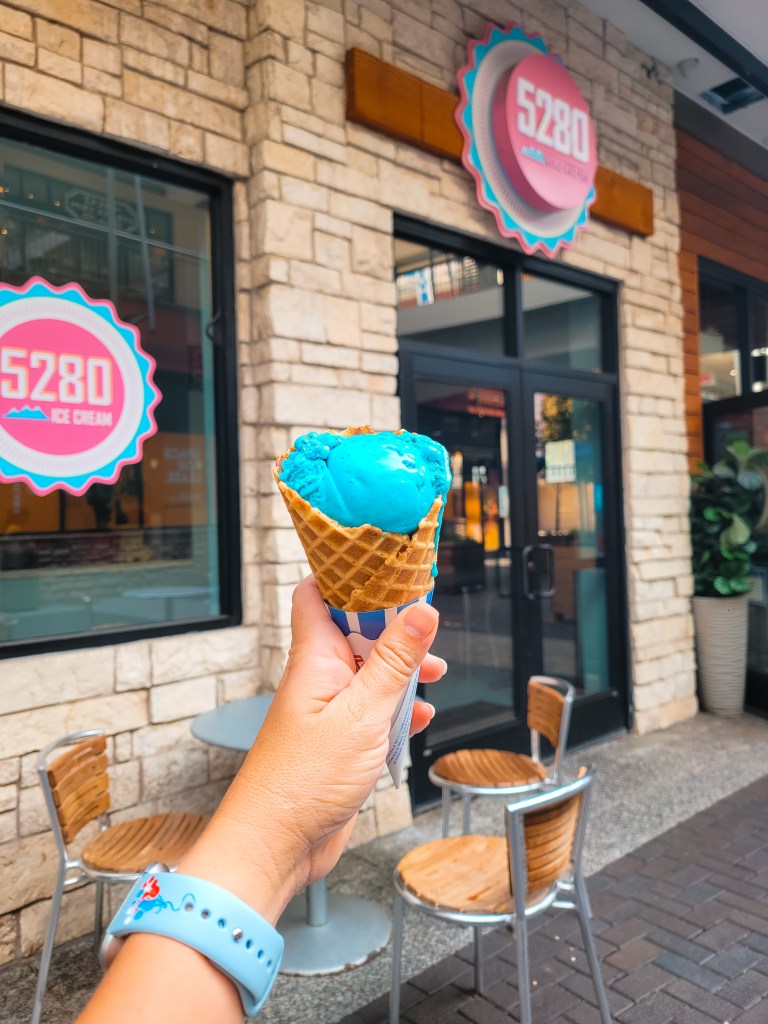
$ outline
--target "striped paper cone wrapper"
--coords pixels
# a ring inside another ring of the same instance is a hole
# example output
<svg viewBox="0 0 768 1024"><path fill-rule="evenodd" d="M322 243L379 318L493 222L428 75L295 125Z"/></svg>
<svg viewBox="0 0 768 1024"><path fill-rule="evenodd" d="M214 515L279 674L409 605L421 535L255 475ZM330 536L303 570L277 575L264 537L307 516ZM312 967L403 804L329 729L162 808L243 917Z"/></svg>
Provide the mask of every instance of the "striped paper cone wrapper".
<svg viewBox="0 0 768 1024"><path fill-rule="evenodd" d="M362 667L377 640L387 625L405 608L419 600L431 604L433 591L424 596L400 606L375 611L359 612L342 611L326 605L333 621L347 638L358 670ZM407 752L411 717L419 672L417 668L410 680L393 715L389 736L389 748L386 763L395 787L400 787Z"/></svg>

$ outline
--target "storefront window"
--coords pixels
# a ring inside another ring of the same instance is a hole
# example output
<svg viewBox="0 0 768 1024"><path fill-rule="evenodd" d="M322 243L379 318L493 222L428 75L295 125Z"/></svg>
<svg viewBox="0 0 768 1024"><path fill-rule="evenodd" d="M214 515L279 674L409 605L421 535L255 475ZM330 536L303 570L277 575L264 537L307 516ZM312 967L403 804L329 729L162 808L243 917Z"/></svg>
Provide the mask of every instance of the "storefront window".
<svg viewBox="0 0 768 1024"><path fill-rule="evenodd" d="M451 347L466 348L468 335L475 351L497 354L504 353L503 310L503 273L501 269L468 256L432 249L420 244L397 238L395 242L395 255L399 337Z"/></svg>
<svg viewBox="0 0 768 1024"><path fill-rule="evenodd" d="M739 295L736 288L716 286L703 277L700 281L700 376L702 401L713 401L742 394L741 363L739 340Z"/></svg>
<svg viewBox="0 0 768 1024"><path fill-rule="evenodd" d="M768 390L768 300L755 298L753 306L751 341L751 351L753 376L752 391L757 392Z"/></svg>
<svg viewBox="0 0 768 1024"><path fill-rule="evenodd" d="M704 403L768 391L768 283L742 274L729 268L701 260L699 275L700 363L701 396Z"/></svg>
<svg viewBox="0 0 768 1024"><path fill-rule="evenodd" d="M547 364L554 369L564 368L586 372L603 372L603 307L601 293L524 269L514 260L510 266L486 262L471 254L436 248L409 239L395 238L395 274L397 293L397 330L400 341L417 342L493 356L513 356Z"/></svg>
<svg viewBox="0 0 768 1024"><path fill-rule="evenodd" d="M84 636L210 619L229 611L221 591L217 442L216 383L220 368L212 338L211 192L75 157L4 138L0 143L0 282L19 287L38 274L55 287L74 282L92 299L110 299L120 319L137 327L143 349L157 361L153 380L162 397L154 412L158 431L144 442L142 461L124 467L114 484L95 483L79 497L58 489L39 497L23 482L0 482L0 644L76 635Z"/></svg>
<svg viewBox="0 0 768 1024"><path fill-rule="evenodd" d="M557 368L562 367L584 371L598 371L602 369L601 341L602 336L600 299L594 292L524 272L521 282L524 327L523 336L524 355L529 359L546 362Z"/></svg>

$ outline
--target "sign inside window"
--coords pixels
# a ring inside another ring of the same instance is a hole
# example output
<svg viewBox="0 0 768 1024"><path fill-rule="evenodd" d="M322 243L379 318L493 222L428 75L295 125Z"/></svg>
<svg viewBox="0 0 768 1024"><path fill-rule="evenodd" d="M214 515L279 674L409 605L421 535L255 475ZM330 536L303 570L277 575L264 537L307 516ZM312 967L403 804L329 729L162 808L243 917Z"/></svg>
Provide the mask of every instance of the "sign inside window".
<svg viewBox="0 0 768 1024"><path fill-rule="evenodd" d="M461 99L455 116L464 137L463 162L475 178L479 203L494 213L500 233L517 239L525 252L542 251L549 256L572 244L577 230L586 226L589 207L595 198L594 179L597 166L595 132L587 104L573 78L538 36L528 37L519 26L511 25L504 30L489 24L483 39L471 41L469 62L458 74Z"/></svg>
<svg viewBox="0 0 768 1024"><path fill-rule="evenodd" d="M37 276L20 289L0 284L0 482L23 481L39 496L60 488L74 495L83 494L94 483L113 483L124 465L141 461L143 441L157 431L153 411L161 396L153 382L154 360L142 350L137 328L120 320L110 302L90 299L76 283L56 288Z"/></svg>

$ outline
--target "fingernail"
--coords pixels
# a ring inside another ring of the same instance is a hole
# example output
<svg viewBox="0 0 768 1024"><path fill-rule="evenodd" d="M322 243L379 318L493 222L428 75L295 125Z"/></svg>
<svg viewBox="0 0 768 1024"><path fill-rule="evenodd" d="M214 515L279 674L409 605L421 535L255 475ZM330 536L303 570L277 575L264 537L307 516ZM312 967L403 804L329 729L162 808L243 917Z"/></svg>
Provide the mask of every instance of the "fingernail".
<svg viewBox="0 0 768 1024"><path fill-rule="evenodd" d="M437 659L440 663L442 667L442 676L443 674L444 676L447 671L448 667L447 663L444 659L440 658Z"/></svg>
<svg viewBox="0 0 768 1024"><path fill-rule="evenodd" d="M414 636L423 639L430 635L435 629L439 617L437 611L425 603L416 603L406 613L404 624L405 630Z"/></svg>

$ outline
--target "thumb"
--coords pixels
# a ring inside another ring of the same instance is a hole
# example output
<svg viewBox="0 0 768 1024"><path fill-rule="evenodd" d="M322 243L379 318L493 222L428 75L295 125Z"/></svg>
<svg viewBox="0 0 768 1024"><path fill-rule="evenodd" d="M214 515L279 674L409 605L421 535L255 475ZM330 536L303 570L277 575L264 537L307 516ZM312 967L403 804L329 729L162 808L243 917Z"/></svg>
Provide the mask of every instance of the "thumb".
<svg viewBox="0 0 768 1024"><path fill-rule="evenodd" d="M405 687L425 657L435 637L439 619L438 611L422 601L405 608L385 629L374 646L365 663L356 676L353 685L363 692L369 706L384 703L393 708Z"/></svg>

